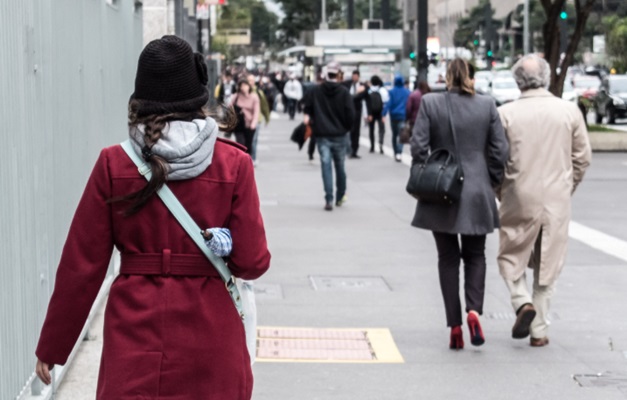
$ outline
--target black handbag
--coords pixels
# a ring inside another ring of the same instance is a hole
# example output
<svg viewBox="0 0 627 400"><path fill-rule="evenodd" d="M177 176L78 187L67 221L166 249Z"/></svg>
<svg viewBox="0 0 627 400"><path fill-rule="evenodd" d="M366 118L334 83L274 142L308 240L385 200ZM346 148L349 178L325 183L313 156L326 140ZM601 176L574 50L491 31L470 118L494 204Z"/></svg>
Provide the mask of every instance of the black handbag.
<svg viewBox="0 0 627 400"><path fill-rule="evenodd" d="M237 124L234 130L234 132L240 133L244 133L246 129L245 115L242 109L237 103L238 97L236 97L235 102L234 100L233 106L237 119Z"/></svg>
<svg viewBox="0 0 627 400"><path fill-rule="evenodd" d="M452 135L455 153L443 148L433 150L424 163L414 163L411 168L409 180L406 187L407 192L421 202L427 202L443 204L452 204L460 200L464 178L459 156L459 152L456 141L456 136L454 126L452 120L452 111L450 101L450 93L445 93L450 130Z"/></svg>

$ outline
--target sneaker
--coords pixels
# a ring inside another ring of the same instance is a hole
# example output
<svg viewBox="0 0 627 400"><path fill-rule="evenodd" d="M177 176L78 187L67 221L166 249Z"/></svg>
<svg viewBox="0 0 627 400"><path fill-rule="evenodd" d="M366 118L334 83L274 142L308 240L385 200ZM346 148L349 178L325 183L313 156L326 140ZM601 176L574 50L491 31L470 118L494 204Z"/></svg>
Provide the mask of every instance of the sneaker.
<svg viewBox="0 0 627 400"><path fill-rule="evenodd" d="M327 211L332 211L333 209L332 204L330 203L326 203L324 207L324 210Z"/></svg>
<svg viewBox="0 0 627 400"><path fill-rule="evenodd" d="M345 194L341 199L336 201L336 205L337 207L341 207L347 200L347 196Z"/></svg>
<svg viewBox="0 0 627 400"><path fill-rule="evenodd" d="M401 154L396 154L395 156L395 160L398 162L401 162Z"/></svg>
<svg viewBox="0 0 627 400"><path fill-rule="evenodd" d="M380 154L384 154L384 150L382 144L380 147Z"/></svg>
<svg viewBox="0 0 627 400"><path fill-rule="evenodd" d="M356 154L353 154L348 157L351 159L361 159L361 156L360 156Z"/></svg>

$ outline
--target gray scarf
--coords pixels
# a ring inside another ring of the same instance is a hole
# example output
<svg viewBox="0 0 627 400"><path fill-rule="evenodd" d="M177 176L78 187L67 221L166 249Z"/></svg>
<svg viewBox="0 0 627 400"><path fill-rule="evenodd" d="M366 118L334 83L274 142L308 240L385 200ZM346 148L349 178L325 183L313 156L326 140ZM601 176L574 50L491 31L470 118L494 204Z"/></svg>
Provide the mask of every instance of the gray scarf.
<svg viewBox="0 0 627 400"><path fill-rule="evenodd" d="M151 148L152 153L165 159L169 166L167 180L182 180L196 177L206 170L211 163L215 144L219 131L218 126L213 118L208 117L204 120L198 118L190 122L186 121L170 121L163 130L161 137ZM145 124L129 127L129 136L136 153L141 157L142 153L141 149L145 146L144 138Z"/></svg>

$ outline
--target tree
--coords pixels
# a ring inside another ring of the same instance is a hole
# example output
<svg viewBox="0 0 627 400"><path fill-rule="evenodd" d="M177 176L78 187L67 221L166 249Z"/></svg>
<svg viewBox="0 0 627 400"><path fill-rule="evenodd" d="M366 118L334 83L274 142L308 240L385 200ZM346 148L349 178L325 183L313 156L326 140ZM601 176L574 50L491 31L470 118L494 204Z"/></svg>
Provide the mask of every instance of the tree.
<svg viewBox="0 0 627 400"><path fill-rule="evenodd" d="M486 40L486 49L495 50L491 42L494 37L493 32L502 25L502 22L493 18L495 11L491 6L490 0L480 0L479 4L475 7L471 9L469 15L458 20L458 26L454 33L453 42L456 47L464 47L476 50L480 45L480 39ZM478 31L482 32L481 39L479 35L475 35ZM489 19L486 17L489 12ZM489 6L489 11L485 11Z"/></svg>
<svg viewBox="0 0 627 400"><path fill-rule="evenodd" d="M546 20L543 26L544 42L544 55L551 68L551 74L549 90L556 96L561 97L562 91L568 68L573 63L575 53L577 49L585 28L587 20L593 7L597 0L574 0L574 7L575 11L574 20L574 30L567 43L563 58L561 58L560 50L562 45L560 16L566 4L566 0L540 0L546 16ZM572 18L568 14L567 19Z"/></svg>
<svg viewBox="0 0 627 400"><path fill-rule="evenodd" d="M302 32L318 29L321 21L321 4L319 1L305 0L275 0L281 6L285 16L279 25L279 39L282 45L287 46L295 44L298 40ZM332 28L342 19L341 4L341 0L326 0L326 6L327 22Z"/></svg>
<svg viewBox="0 0 627 400"><path fill-rule="evenodd" d="M620 73L627 72L627 18L621 18L616 15L613 15L604 19L604 26L606 30L606 50L607 54L613 63L612 66Z"/></svg>

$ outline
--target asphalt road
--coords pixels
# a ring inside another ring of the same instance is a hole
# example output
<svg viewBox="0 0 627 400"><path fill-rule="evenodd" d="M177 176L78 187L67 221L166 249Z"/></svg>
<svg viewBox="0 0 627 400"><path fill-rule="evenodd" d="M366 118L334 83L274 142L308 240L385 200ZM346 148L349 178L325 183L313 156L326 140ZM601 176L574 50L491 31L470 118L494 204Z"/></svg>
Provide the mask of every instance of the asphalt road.
<svg viewBox="0 0 627 400"><path fill-rule="evenodd" d="M551 344L544 348L531 348L526 340L512 340L510 334L514 316L505 286L498 273L496 263L497 234L490 235L487 244L488 269L483 327L487 343L481 347L470 347L465 326L466 349L459 351L448 350L448 336L438 282L435 247L430 233L409 226L415 202L403 191L409 168L386 155L370 154L361 146L361 160L347 160L348 203L330 212L323 211L324 200L317 153L313 163L288 140L295 123L280 117L261 131L256 174L273 262L270 271L257 282L260 326L275 327L352 328L361 331L370 328L388 329L403 360L399 363L353 362L258 362L255 366L255 400L286 400L499 399L515 400L550 399L627 399L627 320L624 308L627 302L627 153L594 153L592 167L575 195L573 205L573 231L566 266L559 281L552 308ZM59 391L57 400L93 399L101 338L98 318L92 331L95 339L84 343L75 364ZM386 144L391 140L388 128Z"/></svg>

